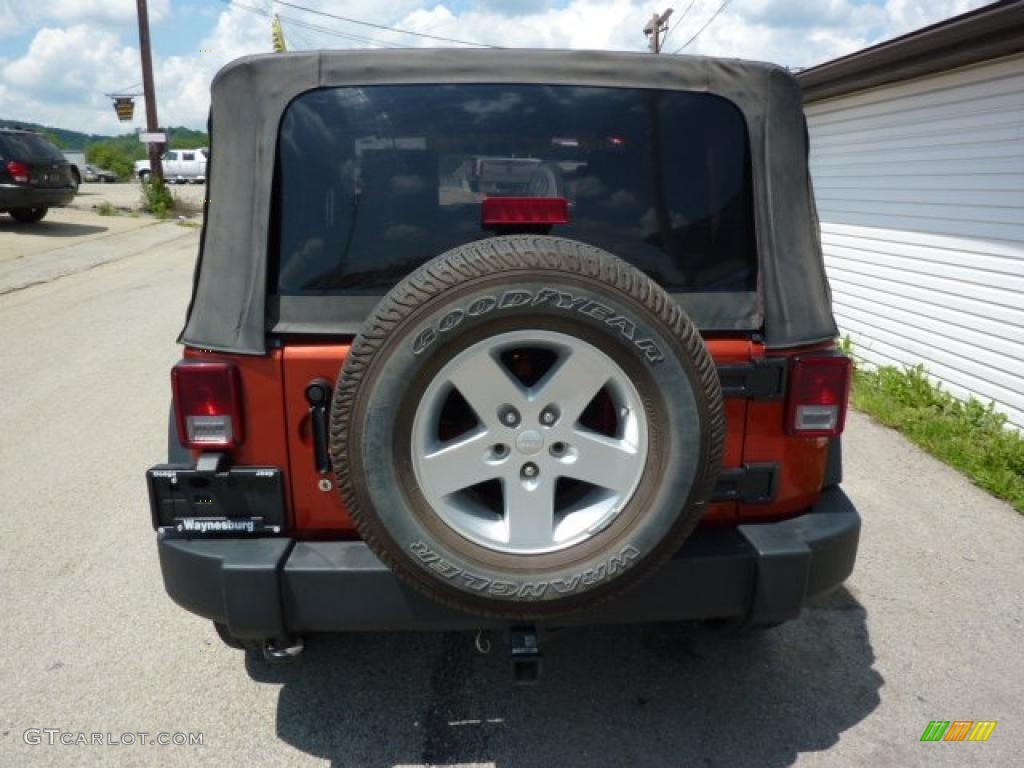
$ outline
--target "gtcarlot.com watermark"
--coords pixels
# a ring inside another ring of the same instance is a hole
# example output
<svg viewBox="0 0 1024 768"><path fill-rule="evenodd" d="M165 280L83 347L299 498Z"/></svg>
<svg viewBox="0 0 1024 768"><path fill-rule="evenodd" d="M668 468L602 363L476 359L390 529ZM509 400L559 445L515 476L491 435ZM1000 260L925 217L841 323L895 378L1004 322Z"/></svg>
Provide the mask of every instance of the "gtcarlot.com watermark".
<svg viewBox="0 0 1024 768"><path fill-rule="evenodd" d="M110 732L69 731L57 728L29 728L23 732L23 743L32 746L46 745L51 746L133 746L139 745L176 746L202 746L204 742L204 734L200 732Z"/></svg>

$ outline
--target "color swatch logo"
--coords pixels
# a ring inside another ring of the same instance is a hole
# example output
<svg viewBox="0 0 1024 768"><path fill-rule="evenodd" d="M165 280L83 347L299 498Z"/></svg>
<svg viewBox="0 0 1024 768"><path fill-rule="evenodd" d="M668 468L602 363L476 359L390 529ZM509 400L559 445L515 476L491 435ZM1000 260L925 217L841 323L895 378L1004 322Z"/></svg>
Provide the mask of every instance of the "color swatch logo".
<svg viewBox="0 0 1024 768"><path fill-rule="evenodd" d="M987 741L998 721L930 721L921 736L920 741L945 741L949 742L958 741Z"/></svg>

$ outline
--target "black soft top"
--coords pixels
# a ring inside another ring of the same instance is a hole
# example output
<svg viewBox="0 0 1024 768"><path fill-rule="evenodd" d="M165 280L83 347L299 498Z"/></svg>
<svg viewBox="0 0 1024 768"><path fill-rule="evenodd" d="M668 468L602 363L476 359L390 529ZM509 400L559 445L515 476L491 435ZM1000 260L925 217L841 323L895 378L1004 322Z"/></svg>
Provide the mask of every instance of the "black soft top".
<svg viewBox="0 0 1024 768"><path fill-rule="evenodd" d="M244 57L225 66L213 80L210 124L212 165L208 180L208 201L192 300L180 342L193 346L243 354L263 354L267 327L267 278L272 196L279 124L285 109L298 94L322 87L430 83L510 83L644 88L706 92L727 98L743 113L750 139L755 226L759 257L759 276L757 293L691 294L696 322L703 327L699 314L742 316L742 330L761 331L769 347L783 348L832 339L837 335L822 259L817 218L807 165L808 143L800 87L789 71L773 65L736 60L594 51L418 49L301 52Z"/></svg>

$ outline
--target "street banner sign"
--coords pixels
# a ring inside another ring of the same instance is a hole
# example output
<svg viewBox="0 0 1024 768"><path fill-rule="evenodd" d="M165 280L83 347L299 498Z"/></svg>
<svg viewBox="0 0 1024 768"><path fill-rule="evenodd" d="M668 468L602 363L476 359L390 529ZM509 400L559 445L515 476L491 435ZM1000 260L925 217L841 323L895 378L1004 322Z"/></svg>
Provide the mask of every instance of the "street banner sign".
<svg viewBox="0 0 1024 768"><path fill-rule="evenodd" d="M134 98L130 97L114 97L114 108L120 122L129 122L133 119L134 105Z"/></svg>

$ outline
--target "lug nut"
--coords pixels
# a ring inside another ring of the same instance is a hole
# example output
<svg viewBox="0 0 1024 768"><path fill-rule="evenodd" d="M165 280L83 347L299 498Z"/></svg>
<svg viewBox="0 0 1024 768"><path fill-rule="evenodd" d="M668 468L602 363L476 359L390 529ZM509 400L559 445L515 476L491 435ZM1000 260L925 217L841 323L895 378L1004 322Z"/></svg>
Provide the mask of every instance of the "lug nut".
<svg viewBox="0 0 1024 768"><path fill-rule="evenodd" d="M559 412L555 406L552 405L545 408L540 415L540 422L546 426L551 426L558 420Z"/></svg>
<svg viewBox="0 0 1024 768"><path fill-rule="evenodd" d="M500 419L506 426L513 427L517 426L520 421L520 416L518 412L515 408L506 408L500 415Z"/></svg>
<svg viewBox="0 0 1024 768"><path fill-rule="evenodd" d="M522 468L522 473L523 477L528 478L532 478L536 477L539 471L537 466L532 463L526 463Z"/></svg>
<svg viewBox="0 0 1024 768"><path fill-rule="evenodd" d="M557 457L561 456L565 453L566 447L565 443L561 442L554 442L550 448L550 452L553 456Z"/></svg>

